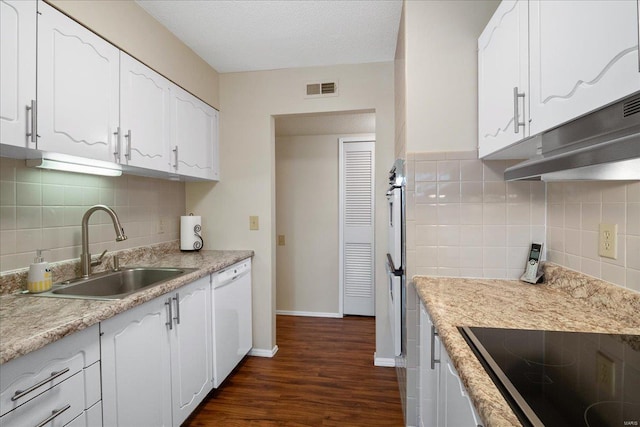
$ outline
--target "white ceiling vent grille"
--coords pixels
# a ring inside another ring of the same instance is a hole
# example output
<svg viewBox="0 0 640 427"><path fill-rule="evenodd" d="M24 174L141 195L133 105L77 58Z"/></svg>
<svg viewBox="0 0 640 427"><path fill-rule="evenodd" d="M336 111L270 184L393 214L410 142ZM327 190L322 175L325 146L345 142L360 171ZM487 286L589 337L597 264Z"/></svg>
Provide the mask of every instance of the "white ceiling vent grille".
<svg viewBox="0 0 640 427"><path fill-rule="evenodd" d="M338 96L338 86L337 81L323 81L321 82L311 82L306 84L306 98L312 98L332 96Z"/></svg>

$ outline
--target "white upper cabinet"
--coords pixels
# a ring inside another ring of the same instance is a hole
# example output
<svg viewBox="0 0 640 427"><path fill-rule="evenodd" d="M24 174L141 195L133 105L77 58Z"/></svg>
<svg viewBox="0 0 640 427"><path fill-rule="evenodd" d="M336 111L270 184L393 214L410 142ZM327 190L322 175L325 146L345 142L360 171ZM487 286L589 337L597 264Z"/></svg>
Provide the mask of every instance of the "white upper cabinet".
<svg viewBox="0 0 640 427"><path fill-rule="evenodd" d="M120 124L119 147L116 161L128 165L169 172L170 168L169 152L170 146L169 114L170 110L170 82L165 78L125 53L120 51Z"/></svg>
<svg viewBox="0 0 640 427"><path fill-rule="evenodd" d="M503 1L499 6L478 40L478 50L479 154L480 158L521 139L529 134L528 115L529 84L528 65L528 2L524 0ZM518 126L514 123L514 119L523 124Z"/></svg>
<svg viewBox="0 0 640 427"><path fill-rule="evenodd" d="M39 5L38 32L38 149L107 161L114 161L115 144L119 118L119 52L117 48L41 1Z"/></svg>
<svg viewBox="0 0 640 427"><path fill-rule="evenodd" d="M218 155L218 111L206 104L176 85L172 85L171 109L172 159L173 171L180 175L197 178L213 180L219 180Z"/></svg>
<svg viewBox="0 0 640 427"><path fill-rule="evenodd" d="M539 133L631 94L640 89L640 77L638 59L638 19L637 2L628 0L616 1L530 1L531 88L531 134Z"/></svg>
<svg viewBox="0 0 640 427"><path fill-rule="evenodd" d="M36 99L36 21L37 13L35 1L13 1L1 0L0 6L0 143L17 147L36 148L35 138L28 137L26 133L31 133L33 122L32 110L28 110Z"/></svg>

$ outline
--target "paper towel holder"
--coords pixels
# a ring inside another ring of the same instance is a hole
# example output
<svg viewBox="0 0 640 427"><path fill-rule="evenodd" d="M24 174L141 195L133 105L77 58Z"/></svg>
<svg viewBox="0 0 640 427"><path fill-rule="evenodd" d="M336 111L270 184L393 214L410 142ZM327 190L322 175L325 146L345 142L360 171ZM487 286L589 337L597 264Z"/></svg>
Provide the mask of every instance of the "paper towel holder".
<svg viewBox="0 0 640 427"><path fill-rule="evenodd" d="M181 221L181 245L180 249L188 251L198 251L203 248L204 242L201 233L202 228L200 223L192 224L187 224L183 221ZM194 217L193 213L190 213L189 216Z"/></svg>

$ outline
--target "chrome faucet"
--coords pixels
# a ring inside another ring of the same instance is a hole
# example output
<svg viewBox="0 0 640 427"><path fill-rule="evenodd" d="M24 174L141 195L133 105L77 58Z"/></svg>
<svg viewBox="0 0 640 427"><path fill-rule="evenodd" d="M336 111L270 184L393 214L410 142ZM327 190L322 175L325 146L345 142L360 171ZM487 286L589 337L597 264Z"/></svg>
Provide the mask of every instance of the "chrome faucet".
<svg viewBox="0 0 640 427"><path fill-rule="evenodd" d="M89 251L88 222L90 217L95 211L102 210L109 214L112 220L116 234L116 241L119 242L127 239L118 217L114 210L105 205L94 205L86 211L82 219L82 253L80 258L81 264L81 274L83 278L88 278L91 273L91 255Z"/></svg>

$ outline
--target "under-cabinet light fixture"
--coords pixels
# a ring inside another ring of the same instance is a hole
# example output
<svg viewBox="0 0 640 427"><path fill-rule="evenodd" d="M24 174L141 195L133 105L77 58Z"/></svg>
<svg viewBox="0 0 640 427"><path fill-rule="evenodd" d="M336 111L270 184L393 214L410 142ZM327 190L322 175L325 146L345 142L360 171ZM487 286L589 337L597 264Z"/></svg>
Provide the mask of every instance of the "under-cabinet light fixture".
<svg viewBox="0 0 640 427"><path fill-rule="evenodd" d="M115 163L72 156L64 155L53 153L42 153L42 158L26 159L26 166L70 172L98 175L107 176L122 176L122 167Z"/></svg>

